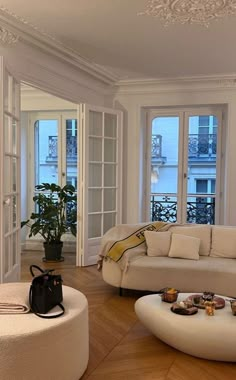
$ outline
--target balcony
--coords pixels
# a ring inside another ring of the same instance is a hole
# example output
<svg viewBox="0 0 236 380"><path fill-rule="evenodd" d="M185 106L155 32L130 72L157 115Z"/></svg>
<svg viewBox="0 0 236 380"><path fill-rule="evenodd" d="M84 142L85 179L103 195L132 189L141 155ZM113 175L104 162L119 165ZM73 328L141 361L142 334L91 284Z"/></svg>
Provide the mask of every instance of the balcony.
<svg viewBox="0 0 236 380"><path fill-rule="evenodd" d="M77 136L70 136L70 135L66 137L66 154L67 162L76 162L77 160ZM46 162L48 162L57 161L58 157L58 136L49 136L48 139L48 155L46 158Z"/></svg>
<svg viewBox="0 0 236 380"><path fill-rule="evenodd" d="M217 134L189 134L188 139L188 154L189 160L195 161L199 161L199 159L208 160L216 160L217 142ZM162 163L162 164L166 162L167 158L162 156L163 140L163 136L156 134L152 134L152 147L151 154L152 164L158 163Z"/></svg>
<svg viewBox="0 0 236 380"><path fill-rule="evenodd" d="M188 141L188 153L189 159L210 158L215 160L216 156L217 144L217 135L215 134L189 134Z"/></svg>
<svg viewBox="0 0 236 380"><path fill-rule="evenodd" d="M208 224L215 224L215 195L209 194L188 194L187 209L187 223ZM151 221L158 221L169 222L173 223L177 222L177 200L176 195L170 194L156 194L152 193L150 202L151 204Z"/></svg>

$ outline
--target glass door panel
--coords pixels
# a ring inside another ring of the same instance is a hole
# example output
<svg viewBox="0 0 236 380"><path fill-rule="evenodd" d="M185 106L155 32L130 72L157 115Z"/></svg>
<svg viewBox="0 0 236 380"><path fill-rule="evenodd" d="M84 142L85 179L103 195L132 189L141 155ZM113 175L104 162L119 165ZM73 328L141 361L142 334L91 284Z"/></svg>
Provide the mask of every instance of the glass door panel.
<svg viewBox="0 0 236 380"><path fill-rule="evenodd" d="M152 120L151 149L151 220L158 220L176 222L177 218L177 200L178 186L179 164L179 116L160 116L156 117Z"/></svg>
<svg viewBox="0 0 236 380"><path fill-rule="evenodd" d="M66 119L66 183L72 185L77 189L77 135L78 137L77 128L77 120L75 119Z"/></svg>
<svg viewBox="0 0 236 380"><path fill-rule="evenodd" d="M100 189L89 189L88 196L88 211L89 213L96 212L101 212L102 208L102 190Z"/></svg>
<svg viewBox="0 0 236 380"><path fill-rule="evenodd" d="M98 163L89 163L89 173L88 186L91 187L101 187L102 185L102 164Z"/></svg>
<svg viewBox="0 0 236 380"><path fill-rule="evenodd" d="M191 223L206 224L214 224L215 220L215 190L216 172L217 150L217 142L218 120L216 116L212 115L197 115L188 117L188 147L187 178L187 222Z"/></svg>
<svg viewBox="0 0 236 380"><path fill-rule="evenodd" d="M104 137L118 138L117 137L117 115L113 115L113 114L106 113L104 116Z"/></svg>
<svg viewBox="0 0 236 380"><path fill-rule="evenodd" d="M34 125L35 151L35 178L34 185L38 185L42 183L58 183L58 120L53 120L50 119L46 120L40 120L36 121Z"/></svg>

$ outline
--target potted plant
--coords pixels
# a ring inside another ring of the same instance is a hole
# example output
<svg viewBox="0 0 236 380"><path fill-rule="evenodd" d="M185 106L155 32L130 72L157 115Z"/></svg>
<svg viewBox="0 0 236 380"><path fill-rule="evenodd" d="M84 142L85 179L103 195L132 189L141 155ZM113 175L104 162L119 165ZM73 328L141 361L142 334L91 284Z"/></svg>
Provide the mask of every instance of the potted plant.
<svg viewBox="0 0 236 380"><path fill-rule="evenodd" d="M35 203L35 212L32 212L30 219L21 222L21 227L27 225L30 229L29 237L39 234L44 238L44 244L45 256L44 261L62 261L63 257L61 256L63 243L61 240L63 234L70 232L76 237L77 215L77 198L74 186L70 185L66 185L62 187L54 183L43 183L40 185L36 185L35 187L37 194L32 198Z"/></svg>

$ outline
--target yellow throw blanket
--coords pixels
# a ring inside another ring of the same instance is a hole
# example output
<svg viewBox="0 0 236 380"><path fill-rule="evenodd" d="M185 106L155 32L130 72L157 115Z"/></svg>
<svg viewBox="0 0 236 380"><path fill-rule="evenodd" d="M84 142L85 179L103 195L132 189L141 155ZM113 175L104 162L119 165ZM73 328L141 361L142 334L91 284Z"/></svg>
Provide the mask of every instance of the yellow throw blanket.
<svg viewBox="0 0 236 380"><path fill-rule="evenodd" d="M102 270L103 260L111 260L118 263L122 271L123 270L127 270L130 261L135 259L146 254L146 246L145 242L144 231L148 230L151 231L163 231L168 230L172 223L156 222L151 223L127 224L121 224L114 227L107 231L103 237L101 242L101 246L98 260L97 264L98 270Z"/></svg>
<svg viewBox="0 0 236 380"><path fill-rule="evenodd" d="M145 240L144 231L157 231L164 227L167 223L162 222L158 221L160 222L154 222L141 227L134 232L128 236L121 240L116 241L110 248L106 255L106 257L110 257L113 261L118 262L122 257L127 250L132 249L138 246L144 242Z"/></svg>

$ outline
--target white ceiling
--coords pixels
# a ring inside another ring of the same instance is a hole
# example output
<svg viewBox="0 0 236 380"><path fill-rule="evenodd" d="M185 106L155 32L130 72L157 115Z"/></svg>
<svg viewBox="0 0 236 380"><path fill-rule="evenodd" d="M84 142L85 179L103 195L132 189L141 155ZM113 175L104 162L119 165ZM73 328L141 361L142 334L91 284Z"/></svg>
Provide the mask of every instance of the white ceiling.
<svg viewBox="0 0 236 380"><path fill-rule="evenodd" d="M211 23L208 29L204 26L187 24L183 25L175 24L165 28L158 18L147 16L137 16L137 13L144 10L148 0L42 0L38 1L26 0L3 0L2 6L7 8L11 12L33 24L82 56L97 64L102 65L117 74L121 78L170 78L187 76L236 74L236 51L235 47L236 29L236 16L229 16Z"/></svg>

